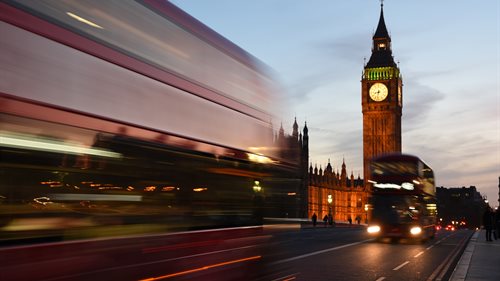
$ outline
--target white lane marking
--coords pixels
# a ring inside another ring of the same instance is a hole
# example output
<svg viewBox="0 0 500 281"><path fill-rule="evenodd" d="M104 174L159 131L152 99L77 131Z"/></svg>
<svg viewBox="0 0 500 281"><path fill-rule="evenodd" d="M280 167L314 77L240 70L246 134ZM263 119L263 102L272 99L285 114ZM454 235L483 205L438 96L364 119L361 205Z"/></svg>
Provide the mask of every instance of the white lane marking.
<svg viewBox="0 0 500 281"><path fill-rule="evenodd" d="M425 249L428 250L434 247L436 245L432 245L428 247Z"/></svg>
<svg viewBox="0 0 500 281"><path fill-rule="evenodd" d="M385 277L381 277L375 280L377 281L381 281L387 278Z"/></svg>
<svg viewBox="0 0 500 281"><path fill-rule="evenodd" d="M409 263L409 261L407 261L405 262L393 269L395 271L399 270L400 269L405 266L405 265Z"/></svg>
<svg viewBox="0 0 500 281"><path fill-rule="evenodd" d="M423 254L425 252L421 251L423 252L420 252L413 257L416 258Z"/></svg>
<svg viewBox="0 0 500 281"><path fill-rule="evenodd" d="M328 252L337 250L356 245L371 241L375 239L368 239L361 241L352 243L339 246L327 249L309 253L286 259L278 261L270 264L274 265L288 262L308 257Z"/></svg>

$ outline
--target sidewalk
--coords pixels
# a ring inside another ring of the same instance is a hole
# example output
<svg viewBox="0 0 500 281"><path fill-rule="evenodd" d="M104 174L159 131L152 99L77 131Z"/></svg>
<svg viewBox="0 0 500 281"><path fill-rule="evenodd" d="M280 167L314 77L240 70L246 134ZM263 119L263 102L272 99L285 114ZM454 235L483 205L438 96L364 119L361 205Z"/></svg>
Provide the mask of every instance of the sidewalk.
<svg viewBox="0 0 500 281"><path fill-rule="evenodd" d="M485 230L483 229L474 233L467 246L449 280L452 281L461 281L465 280L469 281L484 280L500 280L500 238L491 242L486 242Z"/></svg>

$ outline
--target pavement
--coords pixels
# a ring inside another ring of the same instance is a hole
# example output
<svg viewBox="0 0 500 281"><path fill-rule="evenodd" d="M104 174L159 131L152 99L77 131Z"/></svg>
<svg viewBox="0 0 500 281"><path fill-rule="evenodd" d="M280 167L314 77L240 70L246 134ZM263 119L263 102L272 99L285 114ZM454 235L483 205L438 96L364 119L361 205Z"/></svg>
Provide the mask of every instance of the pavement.
<svg viewBox="0 0 500 281"><path fill-rule="evenodd" d="M486 241L485 229L481 229L473 234L458 263L457 264L449 280L452 281L462 281L491 280L500 281L500 237L496 240L490 242Z"/></svg>

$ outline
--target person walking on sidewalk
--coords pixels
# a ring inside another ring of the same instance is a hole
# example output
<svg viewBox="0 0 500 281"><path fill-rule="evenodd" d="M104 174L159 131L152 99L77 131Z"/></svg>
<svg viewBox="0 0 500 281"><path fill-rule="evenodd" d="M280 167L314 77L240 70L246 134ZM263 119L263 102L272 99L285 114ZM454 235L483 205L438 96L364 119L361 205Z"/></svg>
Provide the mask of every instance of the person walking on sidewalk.
<svg viewBox="0 0 500 281"><path fill-rule="evenodd" d="M331 213L329 213L328 216L328 224L332 227L334 227L334 222L333 217Z"/></svg>
<svg viewBox="0 0 500 281"><path fill-rule="evenodd" d="M492 241L492 235L493 223L493 219L492 212L489 206L487 206L484 212L482 217L484 229L486 230L486 241Z"/></svg>
<svg viewBox="0 0 500 281"><path fill-rule="evenodd" d="M500 207L498 207L495 212L493 218L494 216L494 230L496 235L495 237L496 239L500 239Z"/></svg>
<svg viewBox="0 0 500 281"><path fill-rule="evenodd" d="M317 220L317 216L315 212L314 212L312 216L312 219L313 227L316 227Z"/></svg>

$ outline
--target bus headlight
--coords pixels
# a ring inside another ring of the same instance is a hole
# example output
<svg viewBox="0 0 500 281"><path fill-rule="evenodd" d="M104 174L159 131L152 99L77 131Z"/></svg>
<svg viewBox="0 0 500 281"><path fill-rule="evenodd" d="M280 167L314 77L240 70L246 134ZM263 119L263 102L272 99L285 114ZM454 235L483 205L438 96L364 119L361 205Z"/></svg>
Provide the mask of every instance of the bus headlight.
<svg viewBox="0 0 500 281"><path fill-rule="evenodd" d="M422 231L421 227L417 226L415 226L410 229L410 233L413 235L417 235L421 233Z"/></svg>
<svg viewBox="0 0 500 281"><path fill-rule="evenodd" d="M370 226L367 228L367 232L372 234L375 233L381 232L380 231L380 226L376 225L371 225L373 226Z"/></svg>

